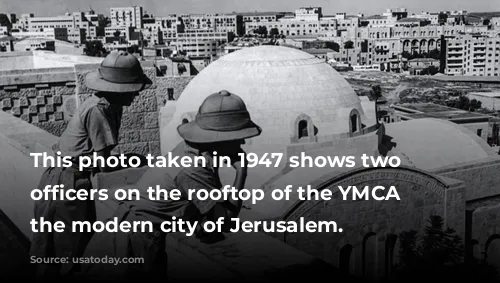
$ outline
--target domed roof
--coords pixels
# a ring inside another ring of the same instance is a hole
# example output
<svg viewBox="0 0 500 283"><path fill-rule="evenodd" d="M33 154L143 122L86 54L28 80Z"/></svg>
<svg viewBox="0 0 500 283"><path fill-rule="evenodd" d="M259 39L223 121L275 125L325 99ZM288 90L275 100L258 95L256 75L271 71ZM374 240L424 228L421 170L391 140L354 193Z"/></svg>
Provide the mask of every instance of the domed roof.
<svg viewBox="0 0 500 283"><path fill-rule="evenodd" d="M349 132L349 115L355 108L362 120L365 116L359 98L347 81L325 61L307 53L293 48L277 46L259 46L242 49L225 56L212 63L193 78L175 103L175 113L167 126L162 125L162 152L170 151L180 140L175 128L185 119L191 121L205 98L213 93L226 90L240 96L245 102L253 121L264 129L262 135L251 140L252 144L263 144L284 145L289 144L298 131L297 125L301 119L316 126L318 139Z"/></svg>

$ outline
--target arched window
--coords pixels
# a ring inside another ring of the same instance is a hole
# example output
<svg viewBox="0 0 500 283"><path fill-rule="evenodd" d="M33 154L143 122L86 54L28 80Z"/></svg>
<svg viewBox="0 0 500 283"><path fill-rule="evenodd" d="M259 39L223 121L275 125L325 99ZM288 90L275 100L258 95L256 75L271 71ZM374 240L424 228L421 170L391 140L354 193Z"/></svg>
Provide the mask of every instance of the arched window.
<svg viewBox="0 0 500 283"><path fill-rule="evenodd" d="M308 137L309 136L308 131L308 124L306 120L301 120L298 125L298 137L299 139L304 137Z"/></svg>
<svg viewBox="0 0 500 283"><path fill-rule="evenodd" d="M360 115L357 109L353 109L350 114L349 117L349 124L350 134L355 133L361 130L361 122Z"/></svg>
<svg viewBox="0 0 500 283"><path fill-rule="evenodd" d="M369 278L373 278L376 273L377 251L377 241L376 234L372 232L368 233L363 239L362 258L362 267L363 275Z"/></svg>
<svg viewBox="0 0 500 283"><path fill-rule="evenodd" d="M351 120L351 123L352 127L351 132L353 133L357 132L358 129L357 128L358 115L356 114L354 114L350 116Z"/></svg>
<svg viewBox="0 0 500 283"><path fill-rule="evenodd" d="M188 119L184 118L183 120L182 118L182 124L184 124L189 123Z"/></svg>
<svg viewBox="0 0 500 283"><path fill-rule="evenodd" d="M393 234L389 234L386 239L385 246L385 270L386 276L390 276L392 272L394 264L394 257L396 242L398 238L397 235Z"/></svg>

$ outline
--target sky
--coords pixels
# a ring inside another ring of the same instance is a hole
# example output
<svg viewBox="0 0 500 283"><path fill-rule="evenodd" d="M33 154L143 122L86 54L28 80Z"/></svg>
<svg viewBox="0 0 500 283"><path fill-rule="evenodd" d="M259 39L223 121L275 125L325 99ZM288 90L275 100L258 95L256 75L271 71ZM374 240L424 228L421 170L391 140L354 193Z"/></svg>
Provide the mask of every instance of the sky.
<svg viewBox="0 0 500 283"><path fill-rule="evenodd" d="M142 5L147 13L156 16L162 16L170 14L195 13L272 11L293 11L300 6L318 6L323 7L323 14L333 14L339 12L346 12L350 14L363 13L367 15L380 14L388 8L395 8L406 7L410 13L418 13L425 11L464 10L471 12L483 12L500 11L500 0L369 0L348 0L342 1L324 0L197 0L0 0L0 13L33 13L37 16L53 16L63 14L67 11L71 12L78 11L87 11L90 5L97 12L109 16L109 7L120 7L136 5Z"/></svg>

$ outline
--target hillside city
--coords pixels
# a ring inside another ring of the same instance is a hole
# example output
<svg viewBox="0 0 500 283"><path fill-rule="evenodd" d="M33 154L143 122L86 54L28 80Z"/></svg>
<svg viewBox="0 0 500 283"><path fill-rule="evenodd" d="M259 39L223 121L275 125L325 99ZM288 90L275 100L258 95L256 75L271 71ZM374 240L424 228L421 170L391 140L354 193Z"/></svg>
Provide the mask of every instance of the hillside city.
<svg viewBox="0 0 500 283"><path fill-rule="evenodd" d="M349 15L341 12L331 15L324 13L321 7L303 7L291 12L263 12L220 14L190 14L159 16L148 13L142 6L110 8L109 12L100 14L90 8L85 12L75 12L57 16L41 17L34 14L0 14L0 51L5 52L39 50L50 50L60 53L84 54L92 56L101 56L110 50L121 49L133 50L145 56L168 56L181 54L193 60L203 60L205 65L220 57L237 50L257 45L284 45L300 49L324 59L333 64L360 70L372 69L396 73L407 72L414 75L442 73L448 75L485 76L498 76L500 53L500 13L469 13L465 11L450 11L411 13L405 9L388 9L382 13L374 15Z"/></svg>

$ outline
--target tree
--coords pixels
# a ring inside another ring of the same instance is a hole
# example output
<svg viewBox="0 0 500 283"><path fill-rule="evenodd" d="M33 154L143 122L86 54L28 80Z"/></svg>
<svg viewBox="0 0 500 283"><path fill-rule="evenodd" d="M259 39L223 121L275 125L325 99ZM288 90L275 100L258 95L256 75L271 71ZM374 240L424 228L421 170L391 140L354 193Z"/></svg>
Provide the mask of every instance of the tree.
<svg viewBox="0 0 500 283"><path fill-rule="evenodd" d="M376 123L377 127L379 125L378 108L378 104L377 106L378 99L382 97L382 90L380 86L381 85L376 85L372 86L371 94L375 101L375 105Z"/></svg>
<svg viewBox="0 0 500 283"><path fill-rule="evenodd" d="M430 66L424 69L420 72L420 75L434 75L438 73L439 72L439 68L435 66Z"/></svg>
<svg viewBox="0 0 500 283"><path fill-rule="evenodd" d="M349 49L353 49L354 47L354 43L350 40L349 40L344 43L344 49L346 49L347 53L347 58L346 58L348 62L350 61L349 58ZM350 66L350 63L349 64Z"/></svg>
<svg viewBox="0 0 500 283"><path fill-rule="evenodd" d="M278 36L279 36L280 33L279 32L278 28L272 28L269 33L270 36L274 38Z"/></svg>
<svg viewBox="0 0 500 283"><path fill-rule="evenodd" d="M267 27L263 26L259 26L258 28L254 30L254 33L261 35L261 37L267 37L268 34Z"/></svg>
<svg viewBox="0 0 500 283"><path fill-rule="evenodd" d="M12 27L12 23L10 22L9 17L5 14L0 14L0 26L6 26L8 31L10 31Z"/></svg>
<svg viewBox="0 0 500 283"><path fill-rule="evenodd" d="M445 279L450 282L457 281L478 281L480 277L482 281L493 282L497 274L495 268L482 261L472 258L466 263L464 263L465 250L463 239L457 234L455 230L449 227L444 228L444 219L440 216L433 215L429 217L427 225L421 238L415 230L401 232L398 236L400 245L399 254L400 262L396 263L395 270L391 277L397 282L410 278L414 281L429 280L431 274L433 281L440 279Z"/></svg>
<svg viewBox="0 0 500 283"><path fill-rule="evenodd" d="M107 54L107 52L103 45L101 41L95 40L97 41L87 41L85 44L84 50L83 50L85 55L95 57L105 57Z"/></svg>
<svg viewBox="0 0 500 283"><path fill-rule="evenodd" d="M113 34L114 36L119 42L121 45L121 36L120 38L121 32L118 30L116 30Z"/></svg>
<svg viewBox="0 0 500 283"><path fill-rule="evenodd" d="M430 51L429 54L429 58L436 59L438 59L436 60L440 59L440 50L436 49L434 49Z"/></svg>

